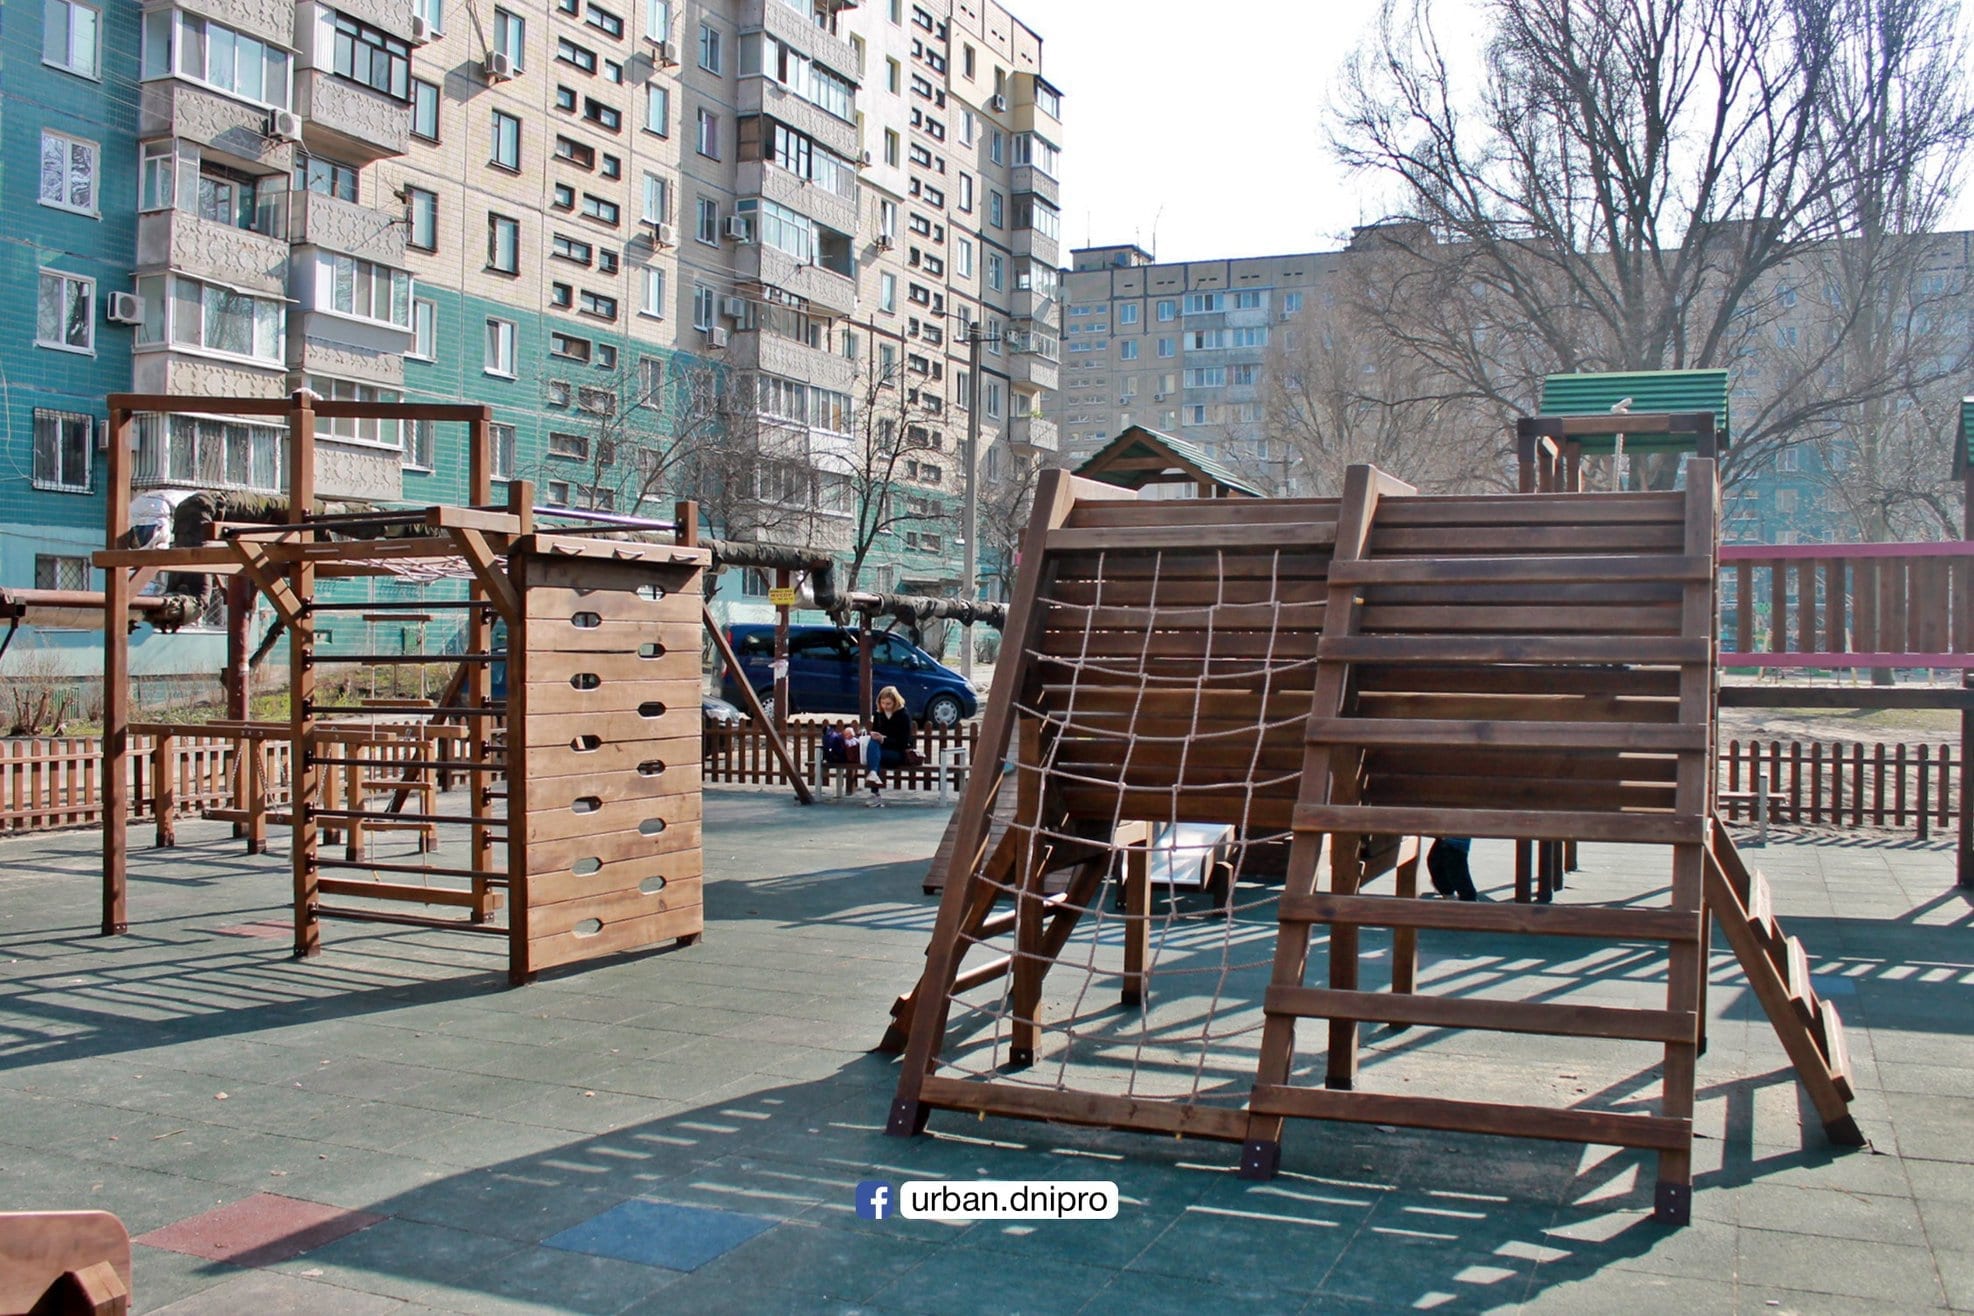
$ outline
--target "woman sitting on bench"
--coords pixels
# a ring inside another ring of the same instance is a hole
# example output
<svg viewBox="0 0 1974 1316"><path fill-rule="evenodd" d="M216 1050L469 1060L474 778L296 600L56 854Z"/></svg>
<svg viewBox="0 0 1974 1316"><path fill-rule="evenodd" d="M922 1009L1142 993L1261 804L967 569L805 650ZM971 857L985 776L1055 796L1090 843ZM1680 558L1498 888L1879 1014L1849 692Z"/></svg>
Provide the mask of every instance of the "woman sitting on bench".
<svg viewBox="0 0 1974 1316"><path fill-rule="evenodd" d="M879 693L870 731L863 739L861 749L871 796L867 807L883 807L881 771L904 766L913 761L914 729L912 721L905 709L903 697L895 686L887 686Z"/></svg>

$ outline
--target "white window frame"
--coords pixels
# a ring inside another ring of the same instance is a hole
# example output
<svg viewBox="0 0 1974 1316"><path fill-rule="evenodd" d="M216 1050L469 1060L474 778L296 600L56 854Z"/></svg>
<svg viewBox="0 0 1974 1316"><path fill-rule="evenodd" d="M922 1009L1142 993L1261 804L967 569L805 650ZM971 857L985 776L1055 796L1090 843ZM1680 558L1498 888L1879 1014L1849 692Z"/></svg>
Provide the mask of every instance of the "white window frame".
<svg viewBox="0 0 1974 1316"><path fill-rule="evenodd" d="M41 171L37 189L41 205L93 218L100 216L101 172L101 149L97 142L44 128L42 132L39 161ZM85 150L89 161L87 204L78 206L70 199L74 190L74 166L78 147ZM60 192L52 199L47 192L50 146L59 146L62 155Z"/></svg>
<svg viewBox="0 0 1974 1316"><path fill-rule="evenodd" d="M35 341L36 346L64 352L93 356L95 352L94 338L95 328L95 279L65 271L44 268L38 271ZM43 304L52 282L57 302L57 333L64 336L53 340L43 337L41 332ZM67 313L74 304L75 292L69 291L72 287L79 288L82 313L80 320L86 340L80 345L66 341Z"/></svg>
<svg viewBox="0 0 1974 1316"><path fill-rule="evenodd" d="M701 69L717 76L723 76L723 60L722 35L718 28L709 23L701 21L699 31L697 63Z"/></svg>
<svg viewBox="0 0 1974 1316"><path fill-rule="evenodd" d="M516 379L516 357L518 338L518 326L517 322L487 316L485 325L483 373L501 378Z"/></svg>
<svg viewBox="0 0 1974 1316"><path fill-rule="evenodd" d="M92 81L101 81L102 15L98 6L81 3L77 0L44 0L42 56L43 64ZM74 18L77 13L89 14L86 67L78 67L77 25ZM58 14L64 19L62 27L63 47L58 56L50 48L57 31L55 21Z"/></svg>
<svg viewBox="0 0 1974 1316"><path fill-rule="evenodd" d="M435 360L437 321L437 306L434 300L414 297L412 303L412 343L406 356L425 361Z"/></svg>
<svg viewBox="0 0 1974 1316"><path fill-rule="evenodd" d="M668 86L654 82L647 85L644 130L662 138L670 138L670 90Z"/></svg>
<svg viewBox="0 0 1974 1316"><path fill-rule="evenodd" d="M492 35L492 48L507 55L515 71L519 72L525 70L526 26L526 17L496 6L493 12Z"/></svg>
<svg viewBox="0 0 1974 1316"><path fill-rule="evenodd" d="M641 300L639 314L648 318L666 319L666 291L667 287L666 272L662 266L652 265L643 268L641 281Z"/></svg>

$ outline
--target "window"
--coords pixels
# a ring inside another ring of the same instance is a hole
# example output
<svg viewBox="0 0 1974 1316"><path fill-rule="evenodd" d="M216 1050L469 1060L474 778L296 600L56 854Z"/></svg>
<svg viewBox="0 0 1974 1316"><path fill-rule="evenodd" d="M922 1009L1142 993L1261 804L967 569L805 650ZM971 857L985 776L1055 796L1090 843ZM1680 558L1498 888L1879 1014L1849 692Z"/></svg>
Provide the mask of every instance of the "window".
<svg viewBox="0 0 1974 1316"><path fill-rule="evenodd" d="M1157 318L1159 322L1170 322L1176 318L1177 312L1175 301L1168 299L1158 301L1156 309Z"/></svg>
<svg viewBox="0 0 1974 1316"><path fill-rule="evenodd" d="M666 311L665 303L666 291L666 272L662 267L650 266L642 270L642 297L639 314L654 318L664 318Z"/></svg>
<svg viewBox="0 0 1974 1316"><path fill-rule="evenodd" d="M525 19L496 6L493 18L493 47L495 51L505 54L515 70L520 71L524 68L525 38Z"/></svg>
<svg viewBox="0 0 1974 1316"><path fill-rule="evenodd" d="M93 353L93 280L60 272L44 270L40 272L37 311L36 343L40 346L87 353Z"/></svg>
<svg viewBox="0 0 1974 1316"><path fill-rule="evenodd" d="M515 322L489 317L486 321L484 373L513 379L516 372L516 356L517 326Z"/></svg>
<svg viewBox="0 0 1974 1316"><path fill-rule="evenodd" d="M414 0L414 12L419 16L424 18L433 33L438 34L443 32L443 23L445 0Z"/></svg>
<svg viewBox="0 0 1974 1316"><path fill-rule="evenodd" d="M568 309L572 307L574 302L574 285L566 282L555 281L550 284L550 305L559 309Z"/></svg>
<svg viewBox="0 0 1974 1316"><path fill-rule="evenodd" d="M516 441L516 428L513 424L493 423L488 426L489 445L491 449L491 476L497 479L512 479L515 467Z"/></svg>
<svg viewBox="0 0 1974 1316"><path fill-rule="evenodd" d="M1234 299L1234 305L1236 310L1249 310L1262 308L1265 304L1263 294L1257 290L1244 290L1235 292Z"/></svg>
<svg viewBox="0 0 1974 1316"><path fill-rule="evenodd" d="M606 179L616 179L621 177L622 171L622 163L620 157L606 152L600 156L599 165L600 176Z"/></svg>
<svg viewBox="0 0 1974 1316"><path fill-rule="evenodd" d="M647 37L655 41L665 41L671 38L672 10L670 0L648 0L646 12Z"/></svg>
<svg viewBox="0 0 1974 1316"><path fill-rule="evenodd" d="M88 557L78 556L35 554L35 589L88 590L91 585L90 563Z"/></svg>
<svg viewBox="0 0 1974 1316"><path fill-rule="evenodd" d="M551 355L587 363L591 360L593 344L590 339L564 332L554 331L549 334L549 350Z"/></svg>
<svg viewBox="0 0 1974 1316"><path fill-rule="evenodd" d="M1139 323L1139 306L1133 302L1118 306L1118 321L1120 325L1133 325Z"/></svg>
<svg viewBox="0 0 1974 1316"><path fill-rule="evenodd" d="M44 129L41 138L39 197L41 204L90 216L97 215L98 146L94 143Z"/></svg>
<svg viewBox="0 0 1974 1316"><path fill-rule="evenodd" d="M428 361L435 359L436 325L436 302L425 299L414 299L412 309L413 343L407 355Z"/></svg>
<svg viewBox="0 0 1974 1316"><path fill-rule="evenodd" d="M898 60L886 58L886 88L892 94L902 94L902 66Z"/></svg>
<svg viewBox="0 0 1974 1316"><path fill-rule="evenodd" d="M988 252L986 261L987 286L994 291L1004 291L1006 282L1004 256L997 252Z"/></svg>
<svg viewBox="0 0 1974 1316"><path fill-rule="evenodd" d="M580 295L579 308L581 313L597 318L612 321L616 320L618 309L617 298L584 290Z"/></svg>
<svg viewBox="0 0 1974 1316"><path fill-rule="evenodd" d="M578 95L572 87L558 85L555 91L555 105L558 110L572 113L576 111L578 103Z"/></svg>
<svg viewBox="0 0 1974 1316"><path fill-rule="evenodd" d="M547 436L546 451L549 456L577 460L587 460L590 448L588 435L552 432Z"/></svg>
<svg viewBox="0 0 1974 1316"><path fill-rule="evenodd" d="M297 162L295 184L298 190L304 190L355 203L359 196L359 174L355 167L318 155L310 155L304 163Z"/></svg>
<svg viewBox="0 0 1974 1316"><path fill-rule="evenodd" d="M557 45L556 60L573 66L583 72L594 74L597 67L597 56L595 52L566 38L558 38Z"/></svg>
<svg viewBox="0 0 1974 1316"><path fill-rule="evenodd" d="M972 212L974 204L974 182L971 176L962 173L958 179L958 187L959 209L964 212Z"/></svg>
<svg viewBox="0 0 1974 1316"><path fill-rule="evenodd" d="M1304 300L1304 294L1300 292L1289 292L1284 295L1283 310L1284 315L1292 315L1299 312L1302 308Z"/></svg>
<svg viewBox="0 0 1974 1316"><path fill-rule="evenodd" d="M433 467L435 450L435 423L429 419L410 421L403 429L402 465L406 468L430 471Z"/></svg>
<svg viewBox="0 0 1974 1316"><path fill-rule="evenodd" d="M90 487L90 467L93 444L94 423L89 416L59 411L36 409L33 416L33 485L37 488L87 493Z"/></svg>
<svg viewBox="0 0 1974 1316"><path fill-rule="evenodd" d="M589 243L557 233L552 239L551 254L554 258L565 260L588 267L592 259L592 249Z"/></svg>
<svg viewBox="0 0 1974 1316"><path fill-rule="evenodd" d="M318 308L354 317L382 322L409 329L411 279L407 272L337 253L317 252L315 304Z"/></svg>
<svg viewBox="0 0 1974 1316"><path fill-rule="evenodd" d="M405 191L410 232L407 241L412 248L429 252L436 249L437 197L435 193L416 187L407 187Z"/></svg>
<svg viewBox="0 0 1974 1316"><path fill-rule="evenodd" d="M670 93L668 87L654 82L647 86L646 107L644 126L646 130L662 137L669 137L669 117Z"/></svg>
<svg viewBox="0 0 1974 1316"><path fill-rule="evenodd" d="M702 22L699 27L698 60L699 67L716 75L721 74L722 66L721 33L709 24Z"/></svg>
<svg viewBox="0 0 1974 1316"><path fill-rule="evenodd" d="M887 272L881 275L879 305L880 310L886 312L895 312L897 308L897 280L895 274Z"/></svg>
<svg viewBox="0 0 1974 1316"><path fill-rule="evenodd" d="M585 120L594 123L608 131L614 133L620 131L622 119L621 111L593 98L585 98L583 105L583 116Z"/></svg>
<svg viewBox="0 0 1974 1316"><path fill-rule="evenodd" d="M1014 162L1016 166L1031 166L1039 172L1052 178L1059 176L1060 149L1035 133L1017 133L1014 138Z"/></svg>
<svg viewBox="0 0 1974 1316"><path fill-rule="evenodd" d="M488 269L507 274L518 274L519 223L517 219L490 213L489 218L489 240Z"/></svg>
<svg viewBox="0 0 1974 1316"><path fill-rule="evenodd" d="M1158 338L1157 353L1160 358L1172 358L1175 354L1175 341L1171 338Z"/></svg>
<svg viewBox="0 0 1974 1316"><path fill-rule="evenodd" d="M1185 313L1189 315L1195 314L1219 312L1225 310L1225 295L1217 292L1196 292L1187 294L1185 300Z"/></svg>
<svg viewBox="0 0 1974 1316"><path fill-rule="evenodd" d="M1136 339L1125 339L1120 341L1120 360L1137 360L1139 356L1140 342Z"/></svg>
<svg viewBox="0 0 1974 1316"><path fill-rule="evenodd" d="M227 95L272 108L287 109L290 104L291 56L285 51L191 13L160 7L143 14L142 76L147 79L175 76L203 84Z"/></svg>
<svg viewBox="0 0 1974 1316"><path fill-rule="evenodd" d="M954 266L956 275L960 277L971 278L974 270L974 250L972 242L965 238L957 238L954 256Z"/></svg>
<svg viewBox="0 0 1974 1316"><path fill-rule="evenodd" d="M439 138L439 87L433 83L414 79L411 84L411 134L429 142L437 142Z"/></svg>
<svg viewBox="0 0 1974 1316"><path fill-rule="evenodd" d="M880 200L879 207L879 233L881 237L895 241L898 233L898 209L896 201Z"/></svg>
<svg viewBox="0 0 1974 1316"><path fill-rule="evenodd" d="M620 204L592 194L584 193L581 200L580 214L584 217L614 227L620 223L621 209Z"/></svg>
<svg viewBox="0 0 1974 1316"><path fill-rule="evenodd" d="M556 183L553 188L551 199L551 209L565 212L573 210L575 205L575 192L572 186L566 184Z"/></svg>
<svg viewBox="0 0 1974 1316"><path fill-rule="evenodd" d="M703 107L697 110L697 149L699 154L711 159L720 159L719 144L720 117Z"/></svg>
<svg viewBox="0 0 1974 1316"><path fill-rule="evenodd" d="M100 16L95 8L69 0L46 0L44 7L43 62L90 79L98 78L100 34Z"/></svg>
<svg viewBox="0 0 1974 1316"><path fill-rule="evenodd" d="M622 18L591 3L588 7L585 20L589 25L596 28L612 38L620 38L624 30L624 23Z"/></svg>
<svg viewBox="0 0 1974 1316"><path fill-rule="evenodd" d="M490 163L511 172L519 172L521 165L521 122L518 117L501 110L493 110L492 115L492 141Z"/></svg>
<svg viewBox="0 0 1974 1316"><path fill-rule="evenodd" d="M203 283L180 275L140 277L137 289L146 302L146 323L138 330L137 345L186 347L276 364L284 360L285 302L277 297L257 297L219 285Z"/></svg>
<svg viewBox="0 0 1974 1316"><path fill-rule="evenodd" d="M719 240L718 229L718 207L716 202L710 198L700 197L697 201L697 213L696 236L699 242L717 245Z"/></svg>
<svg viewBox="0 0 1974 1316"><path fill-rule="evenodd" d="M895 167L901 164L901 140L896 130L886 129L884 133L884 145L883 158L886 165Z"/></svg>
<svg viewBox="0 0 1974 1316"><path fill-rule="evenodd" d="M333 27L332 71L338 76L401 101L410 101L410 51L407 43L344 14L338 13L324 19Z"/></svg>
<svg viewBox="0 0 1974 1316"><path fill-rule="evenodd" d="M594 148L566 136L558 134L554 140L553 154L557 159L586 170L593 168L595 157Z"/></svg>
<svg viewBox="0 0 1974 1316"><path fill-rule="evenodd" d="M717 310L717 295L713 290L702 285L695 285L693 300L693 324L695 328L705 332L714 326Z"/></svg>

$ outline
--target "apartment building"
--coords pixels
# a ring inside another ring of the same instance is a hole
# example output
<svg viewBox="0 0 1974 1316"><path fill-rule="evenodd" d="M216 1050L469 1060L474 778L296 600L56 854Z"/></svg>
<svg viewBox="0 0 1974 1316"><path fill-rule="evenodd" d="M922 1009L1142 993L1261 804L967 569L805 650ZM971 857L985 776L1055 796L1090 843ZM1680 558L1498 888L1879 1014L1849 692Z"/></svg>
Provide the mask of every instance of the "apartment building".
<svg viewBox="0 0 1974 1316"><path fill-rule="evenodd" d="M789 514L755 519L843 549L861 498L908 510L872 548L868 584L939 591L958 581L962 440L973 411L990 470L1054 447L1042 400L1055 383L1061 93L1043 77L1041 37L988 0L361 0L180 0L146 7L26 0L3 24L8 207L20 220L0 237L17 332L0 343L11 476L0 505L0 585L84 585L101 529L102 394L113 391L274 396L305 386L328 398L484 401L494 406L496 475L535 480L540 501L625 514L666 512L683 473L656 470L671 440L730 446L726 511L745 505ZM158 419L138 426L139 521L157 523L187 490L276 491L284 482L281 430L219 416ZM428 427L325 422L316 478L322 497L417 502L463 498L465 466ZM911 431L910 457L872 473L857 455L887 429L859 420L895 392Z"/></svg>

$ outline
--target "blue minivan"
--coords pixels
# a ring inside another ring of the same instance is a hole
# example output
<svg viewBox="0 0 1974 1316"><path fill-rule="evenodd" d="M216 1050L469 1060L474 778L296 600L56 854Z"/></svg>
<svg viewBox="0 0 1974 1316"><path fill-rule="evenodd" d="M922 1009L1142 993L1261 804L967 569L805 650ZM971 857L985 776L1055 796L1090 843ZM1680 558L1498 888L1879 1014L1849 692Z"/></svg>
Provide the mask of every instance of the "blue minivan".
<svg viewBox="0 0 1974 1316"><path fill-rule="evenodd" d="M883 632L872 636L872 692L896 685L914 721L945 727L977 715L978 697L969 682L899 635ZM788 643L790 697L794 713L837 713L863 717L869 712L859 707L857 634L834 626L790 626ZM773 694L774 624L748 623L728 626L727 635L751 683L766 706ZM740 698L731 670L722 670L722 697L732 701Z"/></svg>

